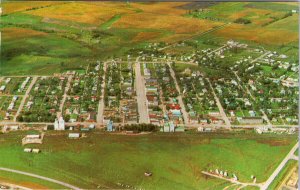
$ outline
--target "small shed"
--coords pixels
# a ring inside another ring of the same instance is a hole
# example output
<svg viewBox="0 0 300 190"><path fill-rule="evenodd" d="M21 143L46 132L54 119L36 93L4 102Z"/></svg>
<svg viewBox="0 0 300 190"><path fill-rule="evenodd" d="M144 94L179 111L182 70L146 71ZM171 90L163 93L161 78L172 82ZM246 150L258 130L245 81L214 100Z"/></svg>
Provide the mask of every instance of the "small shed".
<svg viewBox="0 0 300 190"><path fill-rule="evenodd" d="M25 147L24 152L32 152L32 149L30 148L26 148Z"/></svg>
<svg viewBox="0 0 300 190"><path fill-rule="evenodd" d="M32 149L32 152L35 153L40 153L41 152L40 149Z"/></svg>
<svg viewBox="0 0 300 190"><path fill-rule="evenodd" d="M80 133L69 133L68 136L70 138L79 138L80 137Z"/></svg>

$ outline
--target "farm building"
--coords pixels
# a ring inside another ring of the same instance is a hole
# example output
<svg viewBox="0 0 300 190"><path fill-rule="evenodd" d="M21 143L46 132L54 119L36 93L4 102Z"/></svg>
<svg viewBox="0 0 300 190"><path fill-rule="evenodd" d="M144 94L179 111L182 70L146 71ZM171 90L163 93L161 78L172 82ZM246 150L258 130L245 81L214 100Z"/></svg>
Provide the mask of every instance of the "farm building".
<svg viewBox="0 0 300 190"><path fill-rule="evenodd" d="M79 138L80 137L80 133L69 133L68 136L70 138Z"/></svg>

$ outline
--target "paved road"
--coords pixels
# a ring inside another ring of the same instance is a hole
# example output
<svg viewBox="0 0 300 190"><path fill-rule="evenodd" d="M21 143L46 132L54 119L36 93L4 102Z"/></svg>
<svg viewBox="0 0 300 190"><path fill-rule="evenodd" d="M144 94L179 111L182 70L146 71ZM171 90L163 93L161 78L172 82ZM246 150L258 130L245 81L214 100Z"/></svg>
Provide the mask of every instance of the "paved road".
<svg viewBox="0 0 300 190"><path fill-rule="evenodd" d="M135 67L135 71L136 89L137 99L139 118L139 123L150 123L149 115L148 112L146 95L145 88L145 83L144 78L141 74L140 64L139 59L140 58L139 56L136 60Z"/></svg>
<svg viewBox="0 0 300 190"><path fill-rule="evenodd" d="M29 96L29 94L32 88L36 82L38 78L36 75L31 82L25 93L25 95L24 95L19 107L16 114L14 118L14 121L16 121L16 120L24 106L26 100Z"/></svg>
<svg viewBox="0 0 300 190"><path fill-rule="evenodd" d="M219 109L220 113L222 117L225 122L225 126L228 128L232 127L231 126L231 124L223 108L217 95L216 95L214 90L209 79L207 77L206 79L208 82L214 96L217 106Z"/></svg>
<svg viewBox="0 0 300 190"><path fill-rule="evenodd" d="M105 83L106 78L105 75L106 77L107 62L104 62L104 68L103 66L104 73L103 80L101 86L101 96L99 101L98 108L97 121L98 125L102 125L103 124L103 120L104 106L105 106L104 101L104 94L106 86L106 81Z"/></svg>
<svg viewBox="0 0 300 190"><path fill-rule="evenodd" d="M170 72L173 79L175 83L176 88L179 94L178 98L177 96L178 102L180 105L183 116L184 122L185 124L189 124L190 123L189 121L188 114L185 108L184 102L183 101L182 96L179 85L178 85L175 73L172 67L171 66L171 65L168 61L168 64L170 68Z"/></svg>
<svg viewBox="0 0 300 190"><path fill-rule="evenodd" d="M63 108L65 101L67 97L67 94L69 90L71 85L71 81L73 76L71 74L68 78L64 93L63 98L60 105L59 109L62 115L63 115Z"/></svg>
<svg viewBox="0 0 300 190"><path fill-rule="evenodd" d="M53 179L39 175L31 173L21 171L17 170L15 170L7 168L0 167L0 170L10 172L24 175L32 177L41 179L47 181L61 185L71 189L78 190L79 190L81 189L77 187L64 182Z"/></svg>
<svg viewBox="0 0 300 190"><path fill-rule="evenodd" d="M261 188L261 190L266 190L273 181L275 178L280 172L286 164L288 161L289 160L294 158L294 153L298 148L298 141L283 160L272 174L268 179L263 185Z"/></svg>

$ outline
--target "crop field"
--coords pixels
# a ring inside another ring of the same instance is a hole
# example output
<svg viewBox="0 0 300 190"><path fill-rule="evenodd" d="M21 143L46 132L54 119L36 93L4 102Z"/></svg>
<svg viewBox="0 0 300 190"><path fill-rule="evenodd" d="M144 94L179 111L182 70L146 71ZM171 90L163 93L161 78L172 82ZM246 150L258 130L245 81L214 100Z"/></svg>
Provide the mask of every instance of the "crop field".
<svg viewBox="0 0 300 190"><path fill-rule="evenodd" d="M0 135L1 142L0 149L2 154L0 161L0 166L30 172L65 181L83 188L120 188L120 183L132 187L151 189L155 188L172 189L223 189L229 183L204 176L200 171L218 168L236 173L242 181L251 181L250 175L256 175L258 182L265 181L296 141L296 136L290 136L256 135L252 133L244 134L181 134L163 134L159 133L143 136L110 135L99 133L87 133L87 137L76 140L67 139L67 133L49 134L45 136L44 144L33 146L41 149L42 153L33 155L24 152L19 140L25 135L22 131ZM143 175L146 170L154 173L150 179Z"/></svg>
<svg viewBox="0 0 300 190"><path fill-rule="evenodd" d="M202 33L208 32L212 38L235 39L263 45L279 46L284 45L297 44L298 38L298 14L288 15L287 12L297 8L297 3L243 3L239 2L221 3L211 5L202 10L194 10L202 5L193 5L186 2L158 3L133 3L109 2L5 2L2 7L5 14L1 18L2 24L1 28L3 32L1 74L6 75L15 74L19 75L32 73L41 74L61 72L71 69L79 69L88 65L87 60L102 58L117 55L123 56L129 49L142 46L150 42L163 42L172 43L199 36L198 39L202 38ZM235 20L241 18L251 20L251 24L236 24ZM224 24L228 24L220 29L215 28Z"/></svg>
<svg viewBox="0 0 300 190"><path fill-rule="evenodd" d="M86 54L92 53L88 48L81 47L79 43L73 41L65 38L58 37L54 35L29 29L17 28L5 28L3 31L3 41L2 54L1 69L0 73L4 75L17 74L21 75L31 73L42 73L47 75L51 73L58 72L65 69L68 69L68 65L74 68L81 67L73 63L77 60L77 64L80 64L79 60L83 60ZM22 46L15 46L19 44L22 44Z"/></svg>
<svg viewBox="0 0 300 190"><path fill-rule="evenodd" d="M105 3L101 2L90 4L92 3L72 2L61 5L48 7L46 8L34 10L26 12L27 14L34 15L46 18L53 18L61 20L65 20L73 22L92 24L94 27L108 20L113 16L117 14L134 13L134 11L127 7L125 3Z"/></svg>
<svg viewBox="0 0 300 190"><path fill-rule="evenodd" d="M283 29L273 29L267 30L264 28L255 28L243 26L236 24L232 24L232 25L224 27L224 28L220 30L215 32L216 35L221 36L227 39L235 38L236 39L243 40L247 40L259 43L270 45L275 45L286 44L297 41L298 39L298 33L296 32L291 31ZM286 36L290 36L287 39ZM252 35L255 33L257 35Z"/></svg>
<svg viewBox="0 0 300 190"><path fill-rule="evenodd" d="M8 14L16 12L24 11L33 9L41 7L51 6L54 5L61 4L61 2L53 2L50 1L46 2L34 2L36 3L28 2L12 2L6 3L8 2L2 2L3 11L4 14Z"/></svg>
<svg viewBox="0 0 300 190"><path fill-rule="evenodd" d="M171 31L177 34L186 34L184 33L191 34L196 34L201 32L206 31L216 26L221 25L217 22L213 22L204 20L194 19L192 19L170 15L163 15L157 16L157 14L147 13L139 13L135 14L131 14L123 16L120 20L113 25L113 26L123 28L130 28L134 27L139 28L154 29L152 28L158 29L162 29Z"/></svg>

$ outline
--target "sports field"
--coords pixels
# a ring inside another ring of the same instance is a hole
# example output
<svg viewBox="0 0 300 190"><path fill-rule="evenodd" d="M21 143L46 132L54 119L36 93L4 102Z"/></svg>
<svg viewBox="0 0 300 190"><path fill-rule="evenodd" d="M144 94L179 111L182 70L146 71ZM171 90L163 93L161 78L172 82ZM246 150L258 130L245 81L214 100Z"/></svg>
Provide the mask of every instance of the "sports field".
<svg viewBox="0 0 300 190"><path fill-rule="evenodd" d="M277 136L271 135L257 135L251 132L244 134L202 134L188 133L166 134L158 133L147 135L133 136L99 133L101 132L87 133L87 137L75 140L67 139L67 133L49 133L45 136L43 145L29 146L41 148L42 153L36 154L24 153L20 141L26 132L16 132L0 135L1 142L0 147L0 167L5 167L33 173L60 180L84 188L119 188L121 183L131 188L156 189L222 189L230 184L228 182L205 176L200 172L218 168L236 174L242 182L252 182L251 175L255 175L258 182L264 182L289 151L296 141L297 137L288 135ZM147 171L152 171L153 177L147 177L143 175ZM12 175L7 177L14 181L19 181Z"/></svg>

